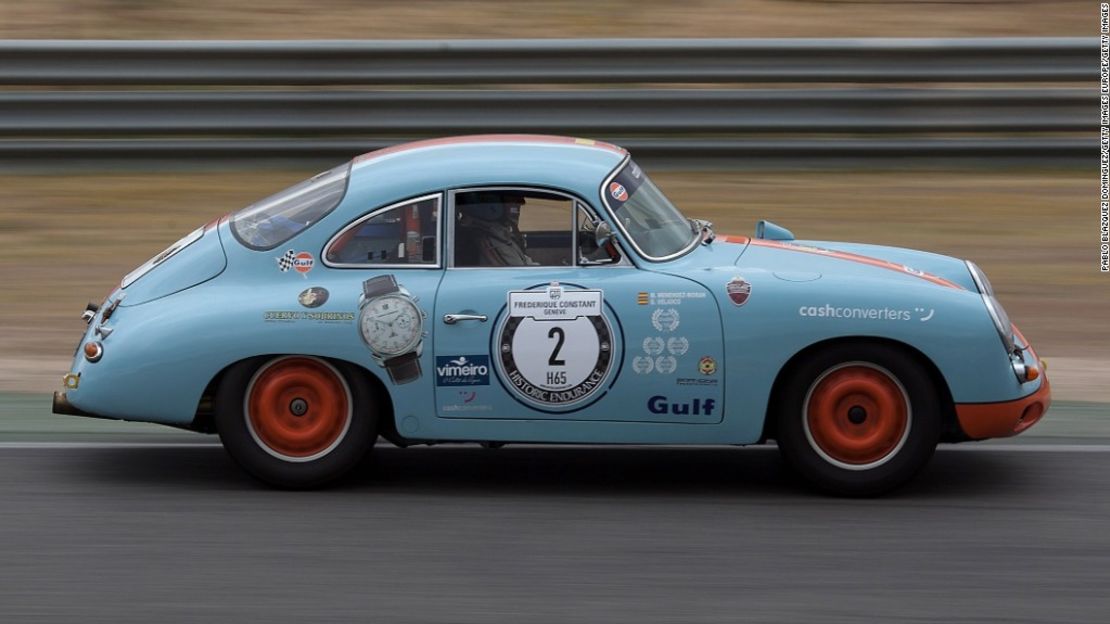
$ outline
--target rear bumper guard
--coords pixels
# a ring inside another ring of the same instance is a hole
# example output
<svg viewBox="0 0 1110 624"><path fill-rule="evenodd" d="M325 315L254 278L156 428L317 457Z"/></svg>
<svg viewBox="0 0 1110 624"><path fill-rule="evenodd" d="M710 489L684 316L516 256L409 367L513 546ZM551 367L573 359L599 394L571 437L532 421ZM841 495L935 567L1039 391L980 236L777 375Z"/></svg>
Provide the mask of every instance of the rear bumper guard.
<svg viewBox="0 0 1110 624"><path fill-rule="evenodd" d="M101 419L116 420L116 419L87 412L73 405L68 399L65 392L55 391L53 394L52 411L54 414L78 416Z"/></svg>

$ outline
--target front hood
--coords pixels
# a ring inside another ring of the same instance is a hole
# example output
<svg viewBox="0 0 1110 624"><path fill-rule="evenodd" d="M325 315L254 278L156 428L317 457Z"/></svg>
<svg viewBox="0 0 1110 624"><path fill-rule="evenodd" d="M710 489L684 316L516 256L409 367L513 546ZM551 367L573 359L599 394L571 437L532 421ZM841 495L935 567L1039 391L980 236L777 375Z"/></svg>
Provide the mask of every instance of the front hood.
<svg viewBox="0 0 1110 624"><path fill-rule="evenodd" d="M738 260L737 265L757 265L770 271L801 272L819 274L844 274L859 273L874 277L886 276L895 279L917 279L943 286L973 291L977 289L963 260L932 253L896 247L829 241L775 241L752 239L749 250Z"/></svg>

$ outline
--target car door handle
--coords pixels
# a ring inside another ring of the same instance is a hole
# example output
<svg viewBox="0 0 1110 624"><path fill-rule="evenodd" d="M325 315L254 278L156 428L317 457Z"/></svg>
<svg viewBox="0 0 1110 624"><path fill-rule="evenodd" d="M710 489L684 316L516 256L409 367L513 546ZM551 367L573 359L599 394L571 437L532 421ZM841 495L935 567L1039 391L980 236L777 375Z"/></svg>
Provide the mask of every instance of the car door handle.
<svg viewBox="0 0 1110 624"><path fill-rule="evenodd" d="M485 322L489 319L486 315L474 314L445 314L442 321L446 324L453 325L460 321L466 321L475 320L481 322Z"/></svg>

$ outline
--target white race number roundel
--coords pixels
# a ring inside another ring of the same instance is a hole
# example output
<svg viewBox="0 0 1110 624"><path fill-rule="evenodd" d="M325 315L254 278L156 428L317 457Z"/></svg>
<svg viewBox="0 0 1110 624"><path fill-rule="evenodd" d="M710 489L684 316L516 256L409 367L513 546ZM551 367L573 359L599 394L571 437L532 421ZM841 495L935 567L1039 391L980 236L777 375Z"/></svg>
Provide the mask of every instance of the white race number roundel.
<svg viewBox="0 0 1110 624"><path fill-rule="evenodd" d="M603 385L614 361L611 329L603 313L603 292L594 290L567 290L555 284L542 290L509 292L508 315L498 335L498 359L505 383L512 392L527 402L547 407L569 407L590 397Z"/></svg>

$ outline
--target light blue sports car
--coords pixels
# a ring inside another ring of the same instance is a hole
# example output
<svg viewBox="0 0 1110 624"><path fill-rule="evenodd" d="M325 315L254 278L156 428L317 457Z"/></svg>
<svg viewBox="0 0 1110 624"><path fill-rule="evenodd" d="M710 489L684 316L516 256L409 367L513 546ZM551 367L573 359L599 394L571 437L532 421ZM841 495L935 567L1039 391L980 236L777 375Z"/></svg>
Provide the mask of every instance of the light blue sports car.
<svg viewBox="0 0 1110 624"><path fill-rule="evenodd" d="M195 230L129 274L101 305L89 304L83 317L89 325L52 407L56 413L160 423L219 435L230 455L253 476L280 487L311 487L335 480L360 462L380 436L399 446L428 443L757 444L774 438L791 468L824 491L873 496L907 481L927 463L937 443L1014 435L1036 423L1049 404L1049 385L1040 361L997 301L987 278L972 262L906 249L856 244L797 241L783 228L761 221L753 238L716 236L708 222L684 217L622 148L588 139L498 134L417 142L369 153Z"/></svg>

